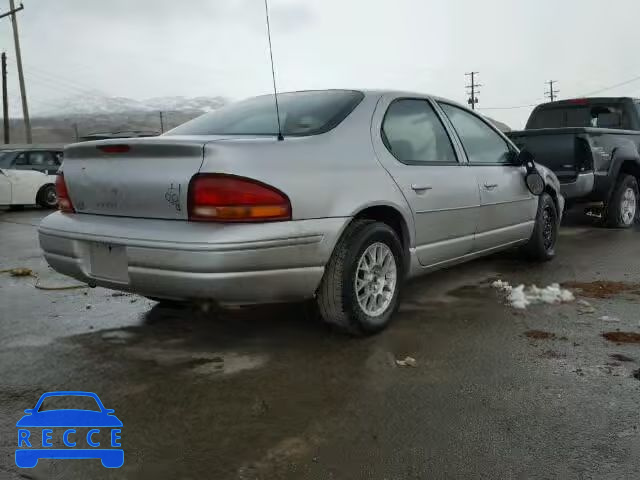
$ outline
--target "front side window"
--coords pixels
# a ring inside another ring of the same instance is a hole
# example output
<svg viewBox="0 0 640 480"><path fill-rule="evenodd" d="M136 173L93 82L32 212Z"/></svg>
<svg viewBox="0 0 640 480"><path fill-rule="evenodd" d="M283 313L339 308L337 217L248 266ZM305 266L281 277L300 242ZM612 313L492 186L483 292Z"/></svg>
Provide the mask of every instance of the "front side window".
<svg viewBox="0 0 640 480"><path fill-rule="evenodd" d="M348 116L364 97L363 92L347 90L324 90L320 91L307 91L278 94L279 115L283 136L304 136L321 134L335 127ZM278 132L278 127L274 95L265 95L234 103L185 123L166 133L165 135L271 135L275 136Z"/></svg>
<svg viewBox="0 0 640 480"><path fill-rule="evenodd" d="M510 163L512 158L511 151L506 141L482 120L474 115L458 107L444 103L441 106L450 120L462 143L468 158L470 164L506 164Z"/></svg>
<svg viewBox="0 0 640 480"><path fill-rule="evenodd" d="M404 163L409 164L434 163L445 164L454 164L458 162L449 137L436 113L427 100L409 99L395 100L389 107L384 118L382 128L382 134L385 145L395 158Z"/></svg>

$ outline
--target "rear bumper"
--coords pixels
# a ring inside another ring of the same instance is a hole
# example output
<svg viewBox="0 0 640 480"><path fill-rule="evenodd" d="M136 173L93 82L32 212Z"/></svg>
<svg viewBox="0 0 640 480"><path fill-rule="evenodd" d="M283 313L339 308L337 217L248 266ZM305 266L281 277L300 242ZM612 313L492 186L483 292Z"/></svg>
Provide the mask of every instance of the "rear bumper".
<svg viewBox="0 0 640 480"><path fill-rule="evenodd" d="M77 214L54 213L43 220L39 229L40 245L49 264L57 271L91 284L153 297L172 299L209 299L224 303L265 303L309 298L314 295L334 246L349 218L335 218L256 224L214 224ZM92 244L123 246L126 257L126 280L101 277L92 266Z"/></svg>
<svg viewBox="0 0 640 480"><path fill-rule="evenodd" d="M579 174L574 182L566 183L561 183L561 192L565 199L575 199L589 196L593 192L595 181L593 172L588 173Z"/></svg>

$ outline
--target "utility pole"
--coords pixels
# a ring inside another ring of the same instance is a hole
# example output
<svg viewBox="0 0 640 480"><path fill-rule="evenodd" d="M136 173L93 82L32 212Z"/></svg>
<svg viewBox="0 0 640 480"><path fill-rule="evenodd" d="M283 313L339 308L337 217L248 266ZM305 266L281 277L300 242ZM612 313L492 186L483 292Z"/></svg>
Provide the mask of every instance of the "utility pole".
<svg viewBox="0 0 640 480"><path fill-rule="evenodd" d="M476 83L476 76L480 73L472 71L473 72L466 73L465 75L470 77L471 84L466 86L467 90L468 89L467 93L469 94L469 98L467 102L471 107L474 111L476 105L478 102L477 94L480 93L477 89L483 85L481 85Z"/></svg>
<svg viewBox="0 0 640 480"><path fill-rule="evenodd" d="M545 97L549 98L552 103L557 97L558 92L559 94L559 90L554 89L554 84L558 81L550 80L546 82L549 86L549 91L545 92Z"/></svg>
<svg viewBox="0 0 640 480"><path fill-rule="evenodd" d="M161 110L159 113L160 124L161 134L164 133L164 122L163 113Z"/></svg>
<svg viewBox="0 0 640 480"><path fill-rule="evenodd" d="M22 4L19 9L15 8L14 0L9 0L10 4L10 10L13 29L14 41L16 53L16 61L20 87L24 122L25 123L26 141L27 145L32 143L32 136L31 125L28 108L25 83L24 78L18 30L16 12L24 8Z"/></svg>
<svg viewBox="0 0 640 480"><path fill-rule="evenodd" d="M79 136L78 125L79 124L75 123L73 125L75 135L75 139L77 143L79 140Z"/></svg>
<svg viewBox="0 0 640 480"><path fill-rule="evenodd" d="M2 51L1 58L2 80L3 113L4 135L4 143L9 145L10 141L10 134L9 121L8 104L7 81L7 74L6 53Z"/></svg>

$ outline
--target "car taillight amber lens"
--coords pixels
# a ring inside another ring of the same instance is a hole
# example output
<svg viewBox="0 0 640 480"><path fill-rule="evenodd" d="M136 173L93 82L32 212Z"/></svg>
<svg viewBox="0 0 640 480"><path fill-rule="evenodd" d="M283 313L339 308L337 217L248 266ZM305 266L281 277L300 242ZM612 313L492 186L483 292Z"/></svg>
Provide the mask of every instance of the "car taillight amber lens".
<svg viewBox="0 0 640 480"><path fill-rule="evenodd" d="M192 179L189 186L189 196L188 207L189 219L193 221L247 222L282 221L291 219L291 205L287 196L275 188L252 179L222 174L197 174Z"/></svg>
<svg viewBox="0 0 640 480"><path fill-rule="evenodd" d="M59 210L63 212L71 213L75 212L73 205L69 197L68 192L64 178L64 175L61 173L57 175L56 184L55 184Z"/></svg>

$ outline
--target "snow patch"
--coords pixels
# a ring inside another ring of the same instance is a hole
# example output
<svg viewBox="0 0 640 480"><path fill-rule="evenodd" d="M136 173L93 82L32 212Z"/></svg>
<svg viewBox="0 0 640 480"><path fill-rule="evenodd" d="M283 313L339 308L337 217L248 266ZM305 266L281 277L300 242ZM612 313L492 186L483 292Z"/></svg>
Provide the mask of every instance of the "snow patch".
<svg viewBox="0 0 640 480"><path fill-rule="evenodd" d="M555 283L543 288L538 288L535 284L527 287L523 284L516 287L511 286L508 282L498 280L492 283L492 287L497 289L505 293L507 301L513 308L520 309L526 309L529 305L542 303L547 304L556 304L574 301L575 297L571 291L561 288L559 284Z"/></svg>

